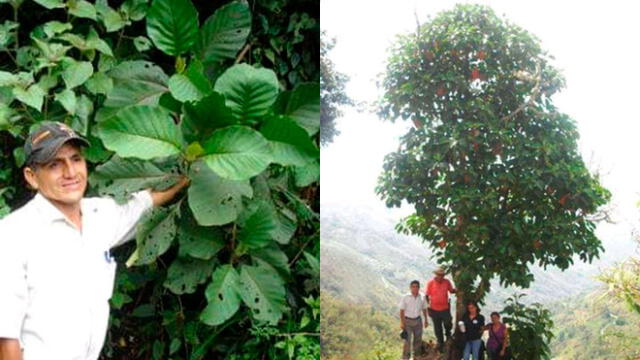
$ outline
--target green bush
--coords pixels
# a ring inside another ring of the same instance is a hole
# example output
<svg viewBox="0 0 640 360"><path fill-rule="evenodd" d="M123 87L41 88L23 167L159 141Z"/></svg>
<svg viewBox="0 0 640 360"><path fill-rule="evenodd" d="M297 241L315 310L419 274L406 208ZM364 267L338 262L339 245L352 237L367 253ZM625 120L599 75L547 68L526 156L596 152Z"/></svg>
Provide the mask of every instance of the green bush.
<svg viewBox="0 0 640 360"><path fill-rule="evenodd" d="M63 121L88 138L92 145L85 152L91 171L89 195L113 196L120 201L141 188L167 188L182 174L192 179L188 191L166 207L152 211L137 228L136 242L119 248L115 257L133 267L119 266L112 303L114 309L103 358L132 359L202 359L214 356L233 359L276 358L312 359L319 355L319 218L319 13L317 1L262 1L195 4L188 0L138 0L89 2L82 0L0 0L0 217L29 200L20 169L25 159L21 147L29 130L44 120Z"/></svg>

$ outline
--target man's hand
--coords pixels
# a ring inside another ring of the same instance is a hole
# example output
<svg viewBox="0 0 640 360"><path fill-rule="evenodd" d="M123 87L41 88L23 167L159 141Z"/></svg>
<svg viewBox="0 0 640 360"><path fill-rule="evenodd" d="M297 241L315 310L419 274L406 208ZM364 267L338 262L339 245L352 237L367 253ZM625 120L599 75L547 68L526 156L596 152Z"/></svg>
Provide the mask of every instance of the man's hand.
<svg viewBox="0 0 640 360"><path fill-rule="evenodd" d="M500 356L503 357L505 356L505 349L502 349L500 353Z"/></svg>
<svg viewBox="0 0 640 360"><path fill-rule="evenodd" d="M401 330L405 330L405 326L406 327L404 322L402 320L400 326Z"/></svg>
<svg viewBox="0 0 640 360"><path fill-rule="evenodd" d="M22 360L22 354L19 342L17 339L0 338L0 360Z"/></svg>
<svg viewBox="0 0 640 360"><path fill-rule="evenodd" d="M424 326L425 330L428 326L428 321L425 321Z"/></svg>
<svg viewBox="0 0 640 360"><path fill-rule="evenodd" d="M154 207L160 206L168 202L173 199L178 192L188 185L189 185L190 181L186 176L182 176L180 180L174 185L168 189L163 191L159 191L149 190L152 198Z"/></svg>

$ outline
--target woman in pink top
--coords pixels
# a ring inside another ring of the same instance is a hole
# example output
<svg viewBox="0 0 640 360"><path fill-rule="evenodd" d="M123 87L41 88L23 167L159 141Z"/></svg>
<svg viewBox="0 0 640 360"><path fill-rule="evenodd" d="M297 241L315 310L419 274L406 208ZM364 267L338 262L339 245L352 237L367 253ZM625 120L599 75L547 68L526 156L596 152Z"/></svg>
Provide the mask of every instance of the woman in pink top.
<svg viewBox="0 0 640 360"><path fill-rule="evenodd" d="M508 337L508 330L505 324L501 323L499 313L493 312L491 316L492 323L486 326L486 328L489 332L489 339L487 343L487 350L491 360L500 360L509 359L508 354L506 349Z"/></svg>

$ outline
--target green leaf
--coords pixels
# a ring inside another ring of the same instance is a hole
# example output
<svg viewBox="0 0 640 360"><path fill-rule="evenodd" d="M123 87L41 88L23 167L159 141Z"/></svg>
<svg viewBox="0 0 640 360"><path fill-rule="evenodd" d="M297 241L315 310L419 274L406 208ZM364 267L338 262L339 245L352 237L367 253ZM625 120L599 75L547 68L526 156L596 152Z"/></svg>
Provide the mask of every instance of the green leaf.
<svg viewBox="0 0 640 360"><path fill-rule="evenodd" d="M230 180L222 178L209 169L203 162L199 161L191 166L189 178L191 179L191 184L188 190L188 197L189 205L198 223L204 226L223 225L234 221L242 210L242 197L244 196L249 198L253 196L253 190L248 181L240 181Z"/></svg>
<svg viewBox="0 0 640 360"><path fill-rule="evenodd" d="M223 232L218 227L207 227L199 226L195 223L187 222L185 226L181 226L179 229L178 237L180 245L179 251L182 256L188 255L194 258L205 260L209 260L222 249L225 245Z"/></svg>
<svg viewBox="0 0 640 360"><path fill-rule="evenodd" d="M279 96L274 108L277 113L288 116L298 123L302 127L312 136L318 132L320 125L320 93L319 84L315 83L306 83L296 86L295 90L284 92Z"/></svg>
<svg viewBox="0 0 640 360"><path fill-rule="evenodd" d="M273 161L285 166L291 165L302 166L316 159L319 159L319 150L308 135L306 131L289 118L281 116L270 116L259 131L268 139L273 150Z"/></svg>
<svg viewBox="0 0 640 360"><path fill-rule="evenodd" d="M107 43L107 42L101 39L93 27L89 31L88 36L87 34L86 44L89 49L94 49L99 51L104 54L109 56L113 56L111 48Z"/></svg>
<svg viewBox="0 0 640 360"><path fill-rule="evenodd" d="M181 123L183 132L187 141L201 141L209 138L214 130L231 125L236 124L236 120L232 117L231 111L225 104L225 100L223 96L217 92L213 92L196 103L185 103L183 109L184 117Z"/></svg>
<svg viewBox="0 0 640 360"><path fill-rule="evenodd" d="M114 81L113 90L109 93L105 102L105 106L112 107L124 107L134 105L157 105L160 97L164 93L168 91L167 84L168 78L161 68L151 62L139 61L126 61L120 64L107 73Z"/></svg>
<svg viewBox="0 0 640 360"><path fill-rule="evenodd" d="M234 58L246 41L251 29L251 15L247 3L237 1L225 5L221 7L211 16L206 20L199 34L195 50L198 57L201 61L207 63Z"/></svg>
<svg viewBox="0 0 640 360"><path fill-rule="evenodd" d="M43 6L48 9L61 8L65 7L65 5L62 0L33 0L37 3Z"/></svg>
<svg viewBox="0 0 640 360"><path fill-rule="evenodd" d="M240 295L246 305L252 309L253 317L257 320L267 322L274 325L279 321L286 306L285 299L285 292L284 283L276 271L271 267L260 264L256 266L241 265L240 274Z"/></svg>
<svg viewBox="0 0 640 360"><path fill-rule="evenodd" d="M138 245L137 249L138 255L137 264L148 264L154 261L159 256L163 254L170 246L176 234L175 213L174 208L154 208L154 210L143 216L140 223L137 228L136 241Z"/></svg>
<svg viewBox="0 0 640 360"><path fill-rule="evenodd" d="M93 185L97 187L100 195L106 195L115 197L117 199L125 199L131 194L142 189L155 188L167 182L172 177L176 175L164 172L152 163L148 161L144 161L132 158L126 159L114 156L107 162L98 166L92 173L90 178Z"/></svg>
<svg viewBox="0 0 640 360"><path fill-rule="evenodd" d="M69 89L66 89L61 92L55 94L55 100L61 103L67 112L71 114L75 114L76 110L77 102L76 96L73 90Z"/></svg>
<svg viewBox="0 0 640 360"><path fill-rule="evenodd" d="M106 74L102 72L97 72L92 75L92 77L85 83L85 87L92 93L96 95L101 94L107 95L113 88L113 79Z"/></svg>
<svg viewBox="0 0 640 360"><path fill-rule="evenodd" d="M277 270L282 274L286 276L290 274L289 261L286 254L282 250L277 244L272 242L272 243L262 248L251 251L251 256L254 260L258 260L263 261L273 267Z"/></svg>
<svg viewBox="0 0 640 360"><path fill-rule="evenodd" d="M297 222L295 218L295 215L287 216L278 211L276 214L276 229L272 233L273 237L278 243L283 244L288 244L295 233L297 226Z"/></svg>
<svg viewBox="0 0 640 360"><path fill-rule="evenodd" d="M206 324L212 326L220 325L233 316L238 310L240 306L240 297L239 293L240 279L238 274L234 268L230 265L224 265L217 268L213 274L212 279L205 292L208 304L199 317Z"/></svg>
<svg viewBox="0 0 640 360"><path fill-rule="evenodd" d="M180 74L173 74L169 80L168 85L170 91L173 97L180 102L197 101L204 97L207 94L203 92L194 84L193 84L187 76Z"/></svg>
<svg viewBox="0 0 640 360"><path fill-rule="evenodd" d="M314 161L304 166L298 166L294 168L294 173L295 183L297 187L305 187L310 185L320 179L320 166L318 161Z"/></svg>
<svg viewBox="0 0 640 360"><path fill-rule="evenodd" d="M97 133L108 149L114 151L122 157L136 157L142 159L147 159L172 155L180 153L183 144L180 130L166 111L160 107L142 106L124 108L114 116L98 125Z"/></svg>
<svg viewBox="0 0 640 360"><path fill-rule="evenodd" d="M19 77L9 72L4 71L0 71L0 87L9 86L11 86L19 83Z"/></svg>
<svg viewBox="0 0 640 360"><path fill-rule="evenodd" d="M75 131L86 137L88 131L89 125L89 118L93 112L93 102L85 95L83 94L78 97L77 101L76 110L76 115L77 116L73 117L72 124Z"/></svg>
<svg viewBox="0 0 640 360"><path fill-rule="evenodd" d="M70 14L82 18L87 18L91 19L96 20L97 16L96 8L90 2L83 0L68 0L67 5Z"/></svg>
<svg viewBox="0 0 640 360"><path fill-rule="evenodd" d="M247 218L242 227L238 233L238 242L249 249L257 249L266 246L273 240L272 233L275 230L276 226L274 219L275 215L272 208L266 202L262 201Z"/></svg>
<svg viewBox="0 0 640 360"><path fill-rule="evenodd" d="M215 131L212 135L203 145L205 152L203 158L207 165L219 175L225 178L236 180L241 180L248 179L264 171L270 162L272 156L268 143L260 133L247 127L241 126L231 126Z"/></svg>
<svg viewBox="0 0 640 360"><path fill-rule="evenodd" d="M107 0L97 0L95 4L95 8L98 14L100 19L104 24L107 32L113 32L119 30L125 26L126 24L125 20L122 17L119 12L118 12L109 6Z"/></svg>
<svg viewBox="0 0 640 360"><path fill-rule="evenodd" d="M197 11L190 0L154 0L147 13L147 35L160 50L169 55L178 56L189 50L195 42L198 34L198 15Z"/></svg>
<svg viewBox="0 0 640 360"><path fill-rule="evenodd" d="M151 41L146 37L144 36L138 36L133 39L134 46L139 52L143 52L148 50L151 49L152 45Z"/></svg>
<svg viewBox="0 0 640 360"><path fill-rule="evenodd" d="M256 121L266 114L276 99L279 89L279 84L275 73L271 70L263 68L258 69L246 64L239 64L233 66L225 71L217 80L214 89L225 96L227 106L231 109L234 116L241 121Z"/></svg>
<svg viewBox="0 0 640 360"><path fill-rule="evenodd" d="M43 26L43 30L49 39L57 34L62 33L68 30L71 30L73 26L69 23L64 23L57 21L52 21L45 23Z"/></svg>
<svg viewBox="0 0 640 360"><path fill-rule="evenodd" d="M43 103L43 99L46 93L36 84L30 86L27 90L25 90L19 87L13 87L13 94L18 100L35 109L41 111Z"/></svg>
<svg viewBox="0 0 640 360"><path fill-rule="evenodd" d="M67 89L71 89L83 84L90 78L93 73L93 67L91 63L86 61L77 62L73 61L70 65L66 66L66 67L62 73L62 78L66 85Z"/></svg>
<svg viewBox="0 0 640 360"><path fill-rule="evenodd" d="M175 294L190 294L195 292L198 285L206 282L213 270L213 264L211 261L189 258L177 257L171 264L168 270L164 286L170 290Z"/></svg>

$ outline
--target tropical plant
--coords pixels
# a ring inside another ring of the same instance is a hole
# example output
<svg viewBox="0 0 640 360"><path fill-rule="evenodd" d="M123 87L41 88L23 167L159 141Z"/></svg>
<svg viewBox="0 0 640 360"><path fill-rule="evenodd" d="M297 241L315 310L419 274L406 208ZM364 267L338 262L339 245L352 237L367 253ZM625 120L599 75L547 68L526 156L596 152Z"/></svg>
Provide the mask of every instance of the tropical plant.
<svg viewBox="0 0 640 360"><path fill-rule="evenodd" d="M470 300L481 301L490 290L490 280L495 277L504 286L528 287L534 279L529 267L534 264L567 269L577 258L588 263L598 256L604 248L594 233L595 223L588 217L609 200L610 194L588 170L578 150L577 142L578 134L574 120L554 107L552 96L564 85L564 79L551 64L552 57L542 50L540 41L523 29L499 17L488 7L476 5L457 5L453 10L445 11L418 27L416 33L400 36L392 48L382 86L385 93L379 104L379 117L393 121L397 119L410 120L415 124L400 140L399 150L386 156L377 192L390 207L399 206L406 200L416 211L397 226L399 231L418 235L433 249L437 260L451 272L457 288L457 318L462 315L464 304Z"/></svg>
<svg viewBox="0 0 640 360"><path fill-rule="evenodd" d="M505 302L505 307L501 312L504 322L509 328L509 342L513 357L517 359L529 360L550 359L550 351L549 344L553 337L552 329L554 325L552 320L550 311L546 309L541 305L536 303L529 306L523 304L521 300L524 295L520 294L508 298Z"/></svg>
<svg viewBox="0 0 640 360"><path fill-rule="evenodd" d="M106 0L91 2L80 0L0 0L0 134L3 153L0 158L0 216L29 199L18 170L25 160L20 147L30 129L45 119L65 122L90 140L92 146L84 153L92 168L90 193L112 196L121 201L142 188L167 188L183 175L192 180L187 192L167 206L150 212L138 226L135 243L118 249L116 256L132 268L119 267L112 304L114 308L105 358L201 359L215 356L240 359L257 357L310 359L319 353L319 243L318 205L319 154L318 141L320 107L318 59L319 45L317 2L258 2L233 1L222 4L196 6L189 0L125 0L110 5Z"/></svg>

